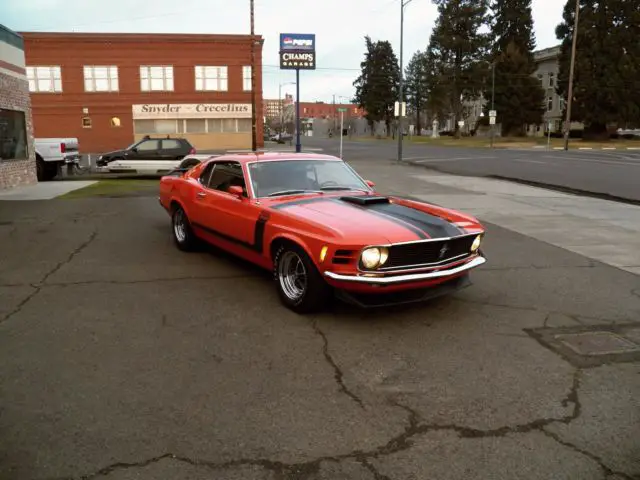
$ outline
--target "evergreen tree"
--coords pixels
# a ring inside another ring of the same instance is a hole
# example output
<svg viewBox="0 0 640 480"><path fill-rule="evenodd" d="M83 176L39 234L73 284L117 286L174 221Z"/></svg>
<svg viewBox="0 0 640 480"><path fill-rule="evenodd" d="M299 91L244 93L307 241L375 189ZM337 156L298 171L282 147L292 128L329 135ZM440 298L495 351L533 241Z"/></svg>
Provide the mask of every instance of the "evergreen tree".
<svg viewBox="0 0 640 480"><path fill-rule="evenodd" d="M428 88L427 84L426 55L422 52L416 52L411 59L406 68L405 77L405 92L408 111L416 115L416 123L417 135L421 135L422 125L421 117L425 107Z"/></svg>
<svg viewBox="0 0 640 480"><path fill-rule="evenodd" d="M571 121L582 121L586 127L582 138L608 138L607 127L627 126L640 124L640 40L640 10L637 0L609 0L605 1L581 0L575 62L573 96ZM570 63L575 13L575 0L568 0L563 11L563 21L556 29L557 38L562 41L557 89L558 94L567 99Z"/></svg>
<svg viewBox="0 0 640 480"><path fill-rule="evenodd" d="M391 122L394 116L394 105L398 95L399 77L399 64L389 41L380 41L372 42L371 37L365 36L366 49L365 58L361 64L361 75L352 83L356 88L354 101L367 112L366 117L373 135L375 122L384 121L387 126L387 132L389 136Z"/></svg>
<svg viewBox="0 0 640 480"><path fill-rule="evenodd" d="M435 69L432 88L437 90L444 96L450 117L454 122L456 138L460 135L458 122L463 116L463 100L471 100L477 98L483 85L483 69L479 68L479 62L487 56L489 44L488 35L479 32L480 28L487 23L488 0L432 0L438 7L438 15L426 54Z"/></svg>
<svg viewBox="0 0 640 480"><path fill-rule="evenodd" d="M492 28L494 36L491 58L495 65L495 109L498 114L497 123L501 123L503 135L524 135L528 124L539 124L543 121L545 92L540 83L533 75L536 70L533 54L535 44L531 4L533 0L495 0L492 6ZM485 98L491 98L491 84L488 83L485 93Z"/></svg>
<svg viewBox="0 0 640 480"><path fill-rule="evenodd" d="M509 44L513 44L525 55L530 56L531 61L533 61L533 57L532 53L536 47L534 35L534 24L532 14L532 0L494 0L491 10L493 41L492 52L494 56L506 51Z"/></svg>

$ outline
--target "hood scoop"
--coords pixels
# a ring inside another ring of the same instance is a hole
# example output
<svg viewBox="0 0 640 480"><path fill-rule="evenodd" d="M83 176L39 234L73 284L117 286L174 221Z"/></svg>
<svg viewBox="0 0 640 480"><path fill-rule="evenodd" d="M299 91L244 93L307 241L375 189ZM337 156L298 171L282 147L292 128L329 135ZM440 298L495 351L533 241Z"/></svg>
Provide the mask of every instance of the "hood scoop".
<svg viewBox="0 0 640 480"><path fill-rule="evenodd" d="M389 204L390 202L388 197L363 195L361 196L344 196L340 197L340 200L350 203L366 206L366 205L383 204Z"/></svg>

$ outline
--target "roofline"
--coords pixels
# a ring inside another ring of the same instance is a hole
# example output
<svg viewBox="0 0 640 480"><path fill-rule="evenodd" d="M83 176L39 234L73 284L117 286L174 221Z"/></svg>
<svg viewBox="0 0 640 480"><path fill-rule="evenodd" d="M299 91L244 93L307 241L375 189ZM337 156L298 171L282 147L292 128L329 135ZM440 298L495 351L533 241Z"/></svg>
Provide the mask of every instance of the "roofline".
<svg viewBox="0 0 640 480"><path fill-rule="evenodd" d="M50 32L24 31L18 33L26 40L31 40L84 41L98 41L102 40L119 41L144 40L147 41L154 40L184 42L203 41L213 41L248 42L252 37L250 34L218 34L196 33L152 33L130 32L123 33L117 32ZM254 34L253 37L262 42L264 41L262 35Z"/></svg>
<svg viewBox="0 0 640 480"><path fill-rule="evenodd" d="M324 159L334 161L344 161L336 156L325 154L306 152L296 153L298 152L247 152L245 153L229 153L216 156L207 160L207 161L216 160L233 160L245 163L281 161L316 160Z"/></svg>
<svg viewBox="0 0 640 480"><path fill-rule="evenodd" d="M1 24L0 25L0 42L3 42L20 49L24 51L24 40L22 36L18 33Z"/></svg>

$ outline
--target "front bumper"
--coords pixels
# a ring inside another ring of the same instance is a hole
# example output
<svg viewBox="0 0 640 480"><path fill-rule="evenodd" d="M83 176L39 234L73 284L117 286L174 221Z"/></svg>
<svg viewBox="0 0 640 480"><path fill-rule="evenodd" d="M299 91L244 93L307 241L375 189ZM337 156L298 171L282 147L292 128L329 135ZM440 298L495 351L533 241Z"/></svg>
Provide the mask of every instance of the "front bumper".
<svg viewBox="0 0 640 480"><path fill-rule="evenodd" d="M382 276L345 275L327 271L323 274L330 279L337 282L347 282L368 285L396 285L405 283L422 282L456 276L464 273L485 263L486 258L479 256L470 261L453 268L417 273Z"/></svg>

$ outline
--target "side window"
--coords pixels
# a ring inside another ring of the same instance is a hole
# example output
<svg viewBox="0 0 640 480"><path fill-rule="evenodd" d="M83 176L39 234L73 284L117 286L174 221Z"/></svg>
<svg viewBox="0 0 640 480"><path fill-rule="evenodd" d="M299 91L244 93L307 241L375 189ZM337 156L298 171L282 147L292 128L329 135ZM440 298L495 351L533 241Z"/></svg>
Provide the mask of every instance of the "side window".
<svg viewBox="0 0 640 480"><path fill-rule="evenodd" d="M158 148L158 141L156 140L147 140L137 145L137 147L136 147L138 151L146 151L157 150Z"/></svg>
<svg viewBox="0 0 640 480"><path fill-rule="evenodd" d="M163 140L162 141L162 149L179 149L181 146L179 141L174 139L165 139Z"/></svg>
<svg viewBox="0 0 640 480"><path fill-rule="evenodd" d="M202 185L207 186L208 186L211 173L215 165L214 163L208 163L202 171L199 177L199 181Z"/></svg>
<svg viewBox="0 0 640 480"><path fill-rule="evenodd" d="M245 196L247 195L245 183L241 165L236 162L216 163L213 173L210 178L208 188L226 192L232 186L242 186Z"/></svg>

